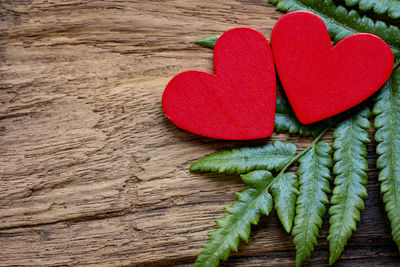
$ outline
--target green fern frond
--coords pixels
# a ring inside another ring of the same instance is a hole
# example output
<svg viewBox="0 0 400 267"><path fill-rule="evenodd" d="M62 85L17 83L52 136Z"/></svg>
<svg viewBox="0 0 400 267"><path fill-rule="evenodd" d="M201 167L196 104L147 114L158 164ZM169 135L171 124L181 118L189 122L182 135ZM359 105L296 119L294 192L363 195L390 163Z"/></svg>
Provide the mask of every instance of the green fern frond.
<svg viewBox="0 0 400 267"><path fill-rule="evenodd" d="M274 206L277 212L278 217L280 220L286 232L290 233L293 223L295 212L295 207L297 196L299 193L297 189L297 176L293 173L280 173L274 180L274 182L271 187L271 191L274 201Z"/></svg>
<svg viewBox="0 0 400 267"><path fill-rule="evenodd" d="M278 141L273 141L272 143L259 147L247 147L229 150L213 154L197 161L190 166L190 171L227 173L231 174L235 173L239 174L246 173L253 170L274 170L278 171L284 167L296 153L296 145L292 143L285 143Z"/></svg>
<svg viewBox="0 0 400 267"><path fill-rule="evenodd" d="M396 0L345 0L346 5L348 6L352 6L359 5L359 9L363 11L367 11L372 10L377 14L382 15L387 13L388 16L392 19L399 19L400 17L400 1Z"/></svg>
<svg viewBox="0 0 400 267"><path fill-rule="evenodd" d="M241 176L242 180L251 187L236 194L239 201L224 209L229 214L215 222L219 228L209 234L210 240L204 247L205 248L199 255L193 266L206 266L210 267L214 266L218 266L220 260L227 260L231 250L237 251L240 238L247 243L250 234L251 224L257 224L261 214L268 215L271 211L273 204L272 196L267 192L273 180L271 173L267 171L257 170Z"/></svg>
<svg viewBox="0 0 400 267"><path fill-rule="evenodd" d="M350 35L357 33L363 32L375 34L384 40L391 48L396 61L400 61L400 29L393 25L387 26L385 22L377 20L376 22L367 16L361 16L354 10L349 11L342 6L336 6L332 0L326 0L322 1L318 0L268 0L269 3L277 5L277 9L286 12L290 12L298 10L305 10L310 11L320 16L323 20L331 36L335 42L337 42ZM196 41L196 43L212 49L220 35L216 35L214 36L206 37ZM399 16L399 10L393 6L388 11L392 17ZM378 0L368 0L380 2ZM390 2L395 0L386 0ZM367 7L367 5L362 7Z"/></svg>
<svg viewBox="0 0 400 267"><path fill-rule="evenodd" d="M378 143L376 151L379 156L377 163L377 167L381 170L379 174L379 180L381 183L381 191L385 205L385 209L391 224L392 234L394 240L400 250L400 133L399 129L400 117L400 69L395 69L390 78L381 90L375 101L373 112L376 116L374 123L376 130L375 139Z"/></svg>
<svg viewBox="0 0 400 267"><path fill-rule="evenodd" d="M329 264L333 264L340 256L352 232L356 230L356 224L360 219L360 210L364 208L363 198L367 196L367 191L364 185L367 183L368 178L366 172L368 168L368 163L366 159L367 151L365 144L369 142L368 131L370 124L368 118L370 114L369 108L364 108L356 114L340 123L333 133L334 141L333 146L335 150L334 157L335 162L333 171L337 175L334 182L335 184L331 200L331 207L329 211L330 217L329 237L328 235L330 255Z"/></svg>
<svg viewBox="0 0 400 267"><path fill-rule="evenodd" d="M327 195L330 190L329 186L330 172L329 167L332 167L331 148L329 144L321 142L314 146L305 154L299 160L300 164L298 168L299 182L300 185L299 190L300 194L297 199L296 214L294 221L294 226L292 232L294 236L294 242L296 246L296 266L300 266L303 261L308 258L314 249L314 245L317 244L317 237L322 224L322 218L326 211L326 205L329 201Z"/></svg>
<svg viewBox="0 0 400 267"><path fill-rule="evenodd" d="M361 17L355 10L348 10L342 6L336 6L333 0L269 0L269 3L277 4L277 9L286 12L290 12L298 10L307 10L316 14L322 18L331 36L335 42L337 42L350 35L362 32L375 34L384 40L391 48L396 61L399 61L400 57L400 30L398 27L391 25L388 27L384 22L380 21L375 22L370 18L366 16Z"/></svg>

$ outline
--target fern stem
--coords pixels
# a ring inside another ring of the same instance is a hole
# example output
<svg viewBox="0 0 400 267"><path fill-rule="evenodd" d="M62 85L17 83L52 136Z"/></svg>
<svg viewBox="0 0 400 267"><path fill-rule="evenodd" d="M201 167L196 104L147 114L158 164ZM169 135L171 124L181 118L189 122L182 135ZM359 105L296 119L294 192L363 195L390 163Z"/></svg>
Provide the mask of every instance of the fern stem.
<svg viewBox="0 0 400 267"><path fill-rule="evenodd" d="M306 147L303 151L292 158L283 168L278 175L278 176L283 174L286 170L289 167L312 148L313 148L331 127L331 124L329 124L326 128L322 130L319 134L308 147Z"/></svg>

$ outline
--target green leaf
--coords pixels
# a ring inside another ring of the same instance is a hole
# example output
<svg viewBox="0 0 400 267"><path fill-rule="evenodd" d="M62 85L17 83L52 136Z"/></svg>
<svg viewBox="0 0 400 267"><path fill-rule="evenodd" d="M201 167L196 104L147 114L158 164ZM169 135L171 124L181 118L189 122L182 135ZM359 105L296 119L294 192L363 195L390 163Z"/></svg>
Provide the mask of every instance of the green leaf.
<svg viewBox="0 0 400 267"><path fill-rule="evenodd" d="M299 190L300 194L297 199L296 214L294 221L294 226L292 232L294 236L294 242L296 246L296 266L300 266L303 261L308 258L314 249L314 245L317 244L317 238L323 221L322 218L326 211L326 204L329 203L327 194L330 190L329 186L330 172L329 167L332 167L331 148L329 144L321 142L314 146L299 159L300 164L298 168L299 182L300 185Z"/></svg>
<svg viewBox="0 0 400 267"><path fill-rule="evenodd" d="M211 36L200 39L194 42L197 44L201 45L205 47L212 48L214 48L215 44L217 40L221 35L213 35L215 36Z"/></svg>
<svg viewBox="0 0 400 267"><path fill-rule="evenodd" d="M195 41L196 44L201 45L208 48L214 48L216 42L221 35L213 35L215 36L211 36L200 39Z"/></svg>
<svg viewBox="0 0 400 267"><path fill-rule="evenodd" d="M299 121L291 108L285 100L277 99L276 104L275 125L274 125L276 133L285 132L294 133L298 133L305 136L311 135L315 137L325 128L328 126L324 121L308 125L304 125Z"/></svg>
<svg viewBox="0 0 400 267"><path fill-rule="evenodd" d="M259 169L272 170L278 171L284 167L286 163L288 163L296 153L296 145L292 143L285 143L278 141L273 141L272 143L259 147L245 147L216 153L199 160L191 165L190 171L196 171L205 172L209 171L213 172L233 174L234 173L240 174Z"/></svg>
<svg viewBox="0 0 400 267"><path fill-rule="evenodd" d="M375 101L373 112L376 116L374 123L376 130L375 139L378 143L376 151L379 156L377 163L377 167L381 170L379 174L379 180L381 183L381 191L385 205L385 209L391 224L393 238L400 250L400 132L399 128L400 118L400 69L395 69L390 78L381 90Z"/></svg>
<svg viewBox="0 0 400 267"><path fill-rule="evenodd" d="M399 19L400 17L400 2L397 0L346 0L345 2L347 6L354 6L358 4L361 11L368 11L372 9L376 14L382 15L387 13L388 16L392 19Z"/></svg>
<svg viewBox="0 0 400 267"><path fill-rule="evenodd" d="M274 206L277 212L277 214L286 232L290 233L292 226L295 213L295 207L297 196L299 193L297 189L297 176L293 173L282 173L277 176L274 180L274 182L271 187L271 191L274 201Z"/></svg>
<svg viewBox="0 0 400 267"><path fill-rule="evenodd" d="M384 22L380 21L375 22L370 18L366 16L361 17L355 10L348 10L342 6L336 6L332 0L273 0L268 3L277 4L277 9L286 12L290 12L298 10L308 10L318 15L323 19L332 38L337 42L348 36L356 33L365 32L375 34L384 40L391 48L397 62L399 61L400 55L400 31L398 27L391 25L388 27Z"/></svg>
<svg viewBox="0 0 400 267"><path fill-rule="evenodd" d="M267 171L257 170L241 176L242 180L251 187L236 194L239 201L224 209L229 214L216 221L218 229L209 234L210 240L204 247L205 248L199 255L193 266L218 266L220 260L227 260L231 250L237 251L240 238L247 243L250 234L251 224L257 224L261 214L268 215L271 211L273 204L272 196L268 192L269 187L273 180L271 173Z"/></svg>
<svg viewBox="0 0 400 267"><path fill-rule="evenodd" d="M367 191L364 185L366 184L368 179L367 175L368 163L366 159L367 151L365 144L369 142L368 131L370 124L368 118L370 114L369 108L364 108L356 114L340 123L334 131L333 135L334 139L333 146L335 150L334 157L335 162L333 171L336 175L334 188L331 200L331 206L329 211L330 217L329 237L328 235L330 255L329 264L333 264L340 256L352 232L356 230L356 224L360 219L360 210L364 208L363 198L367 196Z"/></svg>

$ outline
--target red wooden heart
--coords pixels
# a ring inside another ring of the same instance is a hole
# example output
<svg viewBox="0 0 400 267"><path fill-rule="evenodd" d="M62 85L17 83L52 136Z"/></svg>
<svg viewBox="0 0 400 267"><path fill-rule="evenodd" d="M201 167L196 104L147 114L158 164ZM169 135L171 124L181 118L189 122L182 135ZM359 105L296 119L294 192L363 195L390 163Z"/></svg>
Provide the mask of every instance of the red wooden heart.
<svg viewBox="0 0 400 267"><path fill-rule="evenodd" d="M276 67L281 81L288 98L299 120L306 124L315 122L337 114L358 104L370 96L381 87L390 76L394 63L394 58L389 46L377 36L365 33L352 35L342 40L333 47L326 27L322 19L312 13L304 11L297 11L283 16L274 26L271 37L271 44Z"/></svg>
<svg viewBox="0 0 400 267"><path fill-rule="evenodd" d="M236 28L226 32L218 39L214 48L214 64L215 74L198 71L186 71L175 76L168 84L164 92L162 102L165 115L177 126L191 132L208 137L231 140L244 140L268 137L272 134L274 126L276 87L275 69L271 50L268 42L262 34L255 30L248 28Z"/></svg>

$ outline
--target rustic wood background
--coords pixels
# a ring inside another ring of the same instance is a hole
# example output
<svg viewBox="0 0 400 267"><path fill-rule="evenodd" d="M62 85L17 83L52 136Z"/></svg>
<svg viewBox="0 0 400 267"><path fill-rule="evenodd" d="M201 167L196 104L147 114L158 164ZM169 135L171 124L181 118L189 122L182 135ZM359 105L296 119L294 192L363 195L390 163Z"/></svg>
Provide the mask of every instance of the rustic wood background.
<svg viewBox="0 0 400 267"><path fill-rule="evenodd" d="M207 233L215 228L214 220L224 215L222 207L235 201L234 192L246 188L237 176L191 174L187 169L192 162L208 154L235 146L266 142L232 142L212 140L194 135L178 129L163 116L161 105L162 92L168 81L179 72L192 69L212 72L212 51L193 44L194 40L239 26L250 26L262 32L269 38L273 25L282 14L264 0L201 0L150 1L24 0L0 0L0 266L43 265L163 266L191 264L201 250L201 244L208 240ZM335 266L400 266L400 256L390 234L390 229L380 197L375 166L376 157L373 143L368 146L370 167L368 188L369 194L358 230L350 240L342 257ZM296 257L291 236L284 233L274 214L263 218L258 226L254 227L249 245L241 243L239 252L232 255L225 266L292 266ZM318 245L306 266L326 266L328 257L326 217ZM310 143L310 139L280 133L270 138L295 142L302 149ZM331 142L331 132L324 140Z"/></svg>

